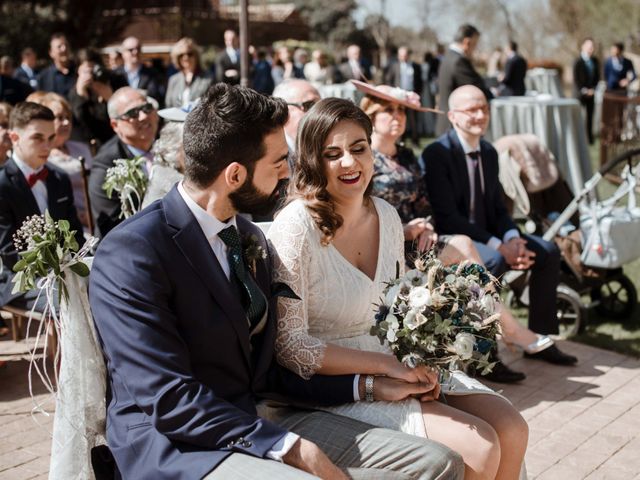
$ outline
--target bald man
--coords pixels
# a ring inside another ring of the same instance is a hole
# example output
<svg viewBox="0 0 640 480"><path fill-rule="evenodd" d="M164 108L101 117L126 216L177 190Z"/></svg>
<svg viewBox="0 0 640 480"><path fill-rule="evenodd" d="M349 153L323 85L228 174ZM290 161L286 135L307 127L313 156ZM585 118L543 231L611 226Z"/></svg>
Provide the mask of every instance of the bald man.
<svg viewBox="0 0 640 480"><path fill-rule="evenodd" d="M471 84L455 89L449 98L448 118L453 127L424 150L423 157L426 167L426 183L435 218L438 234L464 234L472 239L488 269L498 278L509 269L531 271L530 290L529 329L541 334L558 334L558 320L556 314L556 289L559 281L560 263L560 253L555 244L536 236L521 235L509 215L503 201L503 191L498 178L498 155L492 145L482 139L489 122L489 107L483 91ZM553 346L538 353L524 356L570 366L578 360Z"/></svg>
<svg viewBox="0 0 640 480"><path fill-rule="evenodd" d="M121 216L120 199L115 193L111 198L107 196L103 186L107 170L113 166L115 159L143 157L147 160L145 172L149 172L152 159L151 147L158 131L159 118L156 109L157 105L141 90L128 87L119 88L108 101L108 112L111 126L116 134L102 146L93 161L89 183L89 191L93 216L95 223L95 232L96 236L102 237L123 220Z"/></svg>
<svg viewBox="0 0 640 480"><path fill-rule="evenodd" d="M298 125L305 113L320 99L320 95L317 89L308 81L299 79L292 79L281 82L275 89L272 96L284 99L287 103L289 111L289 118L284 128L286 140L289 147L290 154L288 158L290 170L292 173L295 162L296 141Z"/></svg>

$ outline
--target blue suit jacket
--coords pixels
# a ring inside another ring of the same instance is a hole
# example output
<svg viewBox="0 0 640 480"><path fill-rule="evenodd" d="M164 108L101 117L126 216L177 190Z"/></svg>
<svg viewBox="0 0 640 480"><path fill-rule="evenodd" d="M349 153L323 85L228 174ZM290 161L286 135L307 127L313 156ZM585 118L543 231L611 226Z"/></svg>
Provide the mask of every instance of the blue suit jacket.
<svg viewBox="0 0 640 480"><path fill-rule="evenodd" d="M497 152L490 143L481 140L480 145L483 173L485 209L487 216L487 230L481 228L469 221L470 193L470 184L465 155L455 130L451 129L427 147L422 154L427 172L425 176L429 198L434 214L436 230L442 234L464 234L477 241L487 243L492 235L501 239L507 231L516 227L509 215L503 200L503 190L498 178L499 168Z"/></svg>
<svg viewBox="0 0 640 480"><path fill-rule="evenodd" d="M96 255L90 279L90 300L94 319L107 362L108 374L107 440L123 479L194 479L203 477L234 451L262 458L286 433L282 428L257 416L255 402L262 397L325 404L345 403L353 400L353 376L315 377L306 381L276 364L273 358L276 300L271 291L271 267L268 259L257 262L256 281L269 301L269 320L262 334L250 344L246 316L232 283L228 281L198 223L174 187L164 199L157 201L110 232L102 241ZM241 234L254 234L266 250L267 246L264 236L256 226L238 216L237 223Z"/></svg>
<svg viewBox="0 0 640 480"><path fill-rule="evenodd" d="M626 88L619 85L620 80L626 78L629 72L633 74L629 77L633 80L637 77L632 63L628 58L624 57L621 59L622 67L619 71L614 68L613 62L611 56L605 61L604 72L604 77L607 84L607 90L617 90Z"/></svg>

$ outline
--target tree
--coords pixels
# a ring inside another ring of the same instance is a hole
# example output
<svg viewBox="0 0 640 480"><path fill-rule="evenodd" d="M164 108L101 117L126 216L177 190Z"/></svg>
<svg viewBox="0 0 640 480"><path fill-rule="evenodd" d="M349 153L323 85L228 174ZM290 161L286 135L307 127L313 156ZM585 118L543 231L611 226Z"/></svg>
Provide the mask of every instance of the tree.
<svg viewBox="0 0 640 480"><path fill-rule="evenodd" d="M91 46L98 47L115 40L129 22L125 7L130 3L125 0L93 0L89 2L84 0L3 0L0 5L0 52L18 58L22 48L29 46L35 49L42 58L47 56L50 35L57 31L65 33L73 49ZM119 15L104 15L105 11L119 12Z"/></svg>
<svg viewBox="0 0 640 480"><path fill-rule="evenodd" d="M337 46L345 43L348 39L357 29L356 25L351 15L357 7L356 0L335 0L331 2L331 7L327 6L327 2L323 0L295 0L295 4L302 17L306 20L310 28L311 32L310 36L313 41L327 42L330 50L335 50Z"/></svg>

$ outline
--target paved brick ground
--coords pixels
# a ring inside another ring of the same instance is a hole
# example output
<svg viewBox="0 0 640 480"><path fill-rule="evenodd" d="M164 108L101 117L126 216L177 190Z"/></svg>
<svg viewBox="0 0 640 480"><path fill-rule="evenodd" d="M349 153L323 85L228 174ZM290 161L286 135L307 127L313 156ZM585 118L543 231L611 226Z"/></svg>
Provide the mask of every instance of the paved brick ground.
<svg viewBox="0 0 640 480"><path fill-rule="evenodd" d="M510 386L492 385L511 399L529 422L530 438L526 461L530 479L549 480L598 479L640 479L640 361L614 353L570 342L564 342L561 348L580 357L580 364L575 367L557 367L541 362L522 359L520 355L506 351L502 355L512 367L527 372L528 378L523 384ZM0 480L46 479L51 441L52 416L32 415L33 402L29 395L27 378L28 364L26 353L29 346L23 342L16 344L4 338L0 343L0 360L8 360L5 367L0 369ZM49 398L40 383L36 382L34 389L36 401L43 402Z"/></svg>

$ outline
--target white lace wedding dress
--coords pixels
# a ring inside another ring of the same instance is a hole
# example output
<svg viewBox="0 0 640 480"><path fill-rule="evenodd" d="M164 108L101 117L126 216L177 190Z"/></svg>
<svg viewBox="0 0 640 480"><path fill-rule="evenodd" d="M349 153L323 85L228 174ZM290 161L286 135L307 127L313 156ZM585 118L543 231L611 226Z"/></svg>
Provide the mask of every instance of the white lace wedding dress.
<svg viewBox="0 0 640 480"><path fill-rule="evenodd" d="M377 267L374 281L346 260L333 245L323 246L320 241L320 232L301 200L294 201L281 211L269 229L268 236L274 247L274 281L287 283L302 300L279 298L278 309L278 333L276 343L276 355L280 363L305 378L311 377L322 364L326 343L370 351L390 351L369 333L374 317L375 304L379 303L385 283L395 277L397 263L404 264L404 239L401 221L395 209L382 199L372 197L379 217L380 235ZM358 402L325 409L375 425L425 437L428 436L418 400L411 399L399 402ZM453 377L450 394L484 393L497 395L493 390L459 372Z"/></svg>

